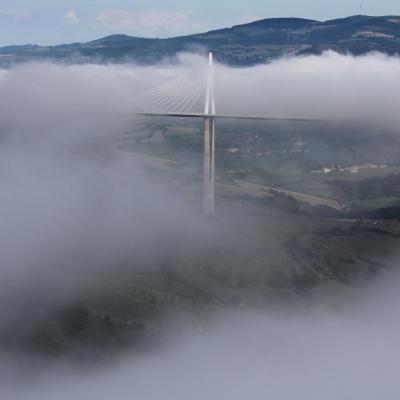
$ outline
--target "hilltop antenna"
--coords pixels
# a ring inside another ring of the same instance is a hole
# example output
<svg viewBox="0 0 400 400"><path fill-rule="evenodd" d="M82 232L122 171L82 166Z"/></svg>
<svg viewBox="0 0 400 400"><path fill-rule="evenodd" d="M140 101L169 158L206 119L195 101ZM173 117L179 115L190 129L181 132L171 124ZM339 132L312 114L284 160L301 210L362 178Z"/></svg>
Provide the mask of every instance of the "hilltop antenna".
<svg viewBox="0 0 400 400"><path fill-rule="evenodd" d="M363 9L363 3L360 3L360 15L362 15Z"/></svg>

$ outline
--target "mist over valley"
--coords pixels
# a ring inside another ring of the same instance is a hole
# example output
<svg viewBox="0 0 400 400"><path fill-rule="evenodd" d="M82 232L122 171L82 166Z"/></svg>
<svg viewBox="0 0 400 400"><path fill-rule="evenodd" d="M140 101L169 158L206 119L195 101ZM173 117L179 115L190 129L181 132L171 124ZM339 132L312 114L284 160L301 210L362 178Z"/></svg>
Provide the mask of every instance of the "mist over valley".
<svg viewBox="0 0 400 400"><path fill-rule="evenodd" d="M147 399L261 398L272 397L279 399L394 398L398 393L396 374L399 299L398 290L400 191L399 73L400 58L379 53L356 56L329 51L319 54L277 59L268 63L239 69L217 62L214 67L216 114L264 115L277 119L265 120L215 119L216 213L207 217L202 214L204 129L203 119L138 115L144 94L172 81L205 87L207 61L202 55L185 53L152 65L43 62L10 63L0 74L0 396L10 400L137 397ZM193 113L203 113L204 92L193 106Z"/></svg>

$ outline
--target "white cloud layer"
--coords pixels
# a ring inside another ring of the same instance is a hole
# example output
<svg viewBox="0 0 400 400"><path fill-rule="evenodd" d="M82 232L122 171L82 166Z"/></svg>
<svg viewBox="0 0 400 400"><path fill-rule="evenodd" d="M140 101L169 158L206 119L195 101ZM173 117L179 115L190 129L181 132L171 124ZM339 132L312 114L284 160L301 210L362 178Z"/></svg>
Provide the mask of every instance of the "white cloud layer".
<svg viewBox="0 0 400 400"><path fill-rule="evenodd" d="M97 245L107 251L104 241L114 245L118 237L135 238L135 225L123 222L126 215L141 222L148 214L161 221L171 218L170 211L182 208L177 201L172 200L167 214L151 193L157 190L139 173L129 178L131 185L122 184L110 189L115 183L112 176L120 174L126 175L126 164L101 167L101 176L109 176L102 186L90 157L77 160L69 154L71 148L86 146L87 141L108 133L123 132L130 127L130 118L122 115L136 111L136 104L146 90L172 80L204 80L206 61L198 56L186 55L181 58L181 65L163 65L144 67L130 65L118 66L84 65L24 64L9 70L0 71L0 131L5 135L0 150L0 176L3 180L0 189L0 218L2 222L0 230L0 280L4 282L15 275L24 276L30 268L46 268L51 266L55 247L62 253L70 245L80 251L82 244L74 242L76 237L92 237L89 248ZM259 114L272 116L347 119L387 124L396 129L400 123L400 116L397 106L400 102L400 58L371 55L357 58L329 53L322 56L282 60L248 69L233 69L220 65L216 65L217 95L217 113ZM97 196L108 198L102 218L95 217L96 209L90 201L92 195L84 177L96 173L92 180L101 189ZM113 237L90 235L101 223L114 225ZM68 270L67 258L65 263L49 274L55 281L52 287L56 288L65 283L58 279L64 267ZM143 195L136 191L135 177L147 190L152 201L143 201ZM73 189L68 196L62 195L69 181ZM81 221L91 215L93 224ZM109 261L115 253L111 248ZM138 195L137 209L133 206ZM28 283L33 288L35 280ZM37 263L30 263L37 256Z"/></svg>
<svg viewBox="0 0 400 400"><path fill-rule="evenodd" d="M64 21L64 23L67 25L74 26L78 24L79 24L80 21L76 11L72 9L65 14Z"/></svg>
<svg viewBox="0 0 400 400"><path fill-rule="evenodd" d="M0 189L0 218L2 222L0 230L0 281L5 282L10 273L24 275L33 265L30 261L34 255L45 260L54 256L52 252L56 246L48 246L54 238L60 246L69 241L54 234L66 235L73 241L82 231L87 233L103 220L93 216L94 225L81 225L82 215L86 217L97 210L89 202L91 194L86 192L86 181L79 178L92 173L97 167L84 158L68 167L70 147L86 146L86 140L94 140L97 136L129 129L131 117L125 118L122 114L135 112L137 101L147 89L177 79L191 81L204 79L206 63L202 57L188 55L181 57L181 65L162 65L147 67L128 65L123 66L31 64L20 65L13 69L0 71L0 130L5 137L0 148L0 174L3 180ZM217 95L217 113L259 114L272 116L347 119L387 124L396 129L400 123L400 116L397 106L400 102L400 58L390 58L380 55L371 55L357 58L329 53L322 56L283 60L249 69L233 69L220 65L216 65ZM148 206L150 214L159 218L170 217L159 210L156 198L143 202L143 196L138 196L138 213L133 206L137 185L127 187L124 183L118 188L123 195L109 198L104 223L115 218L115 229L123 236L135 237L132 226L121 222L125 214L141 220ZM61 196L60 181L73 183L74 191L68 196ZM101 174L112 175L122 173L126 166L117 165ZM108 197L110 179L105 179L103 195ZM171 201L170 211L179 209L179 203ZM66 155L58 158L53 155L65 148ZM147 182L138 174L138 181L147 186ZM121 206L119 198L131 199ZM128 209L121 214L114 209L116 203L120 210ZM37 268L45 266L47 261L38 262ZM98 243L103 243L105 237L100 237ZM61 273L54 271L54 279ZM86 172L82 175L79 171L80 167ZM114 232L113 236L117 239L120 235Z"/></svg>
<svg viewBox="0 0 400 400"><path fill-rule="evenodd" d="M112 398L137 398L149 400L200 400L207 399L234 400L250 399L303 400L354 400L398 399L399 395L397 360L400 356L398 337L400 322L396 309L399 305L399 298L396 288L388 289L386 285L379 290L386 290L385 301L372 289L370 299L361 307L351 307L348 313L307 310L297 314L275 313L256 314L249 311L243 314L215 316L218 322L205 324L202 333L190 326L182 330L172 326L169 337L163 341L164 346L146 354L127 354L124 361L90 373L72 371L67 368L54 366L39 377L25 385L15 385L5 382L0 390L8 400L53 400L56 393L57 400L88 399L108 400Z"/></svg>
<svg viewBox="0 0 400 400"><path fill-rule="evenodd" d="M400 99L400 82L397 78L400 74L400 58L387 56L380 54L373 54L357 57L342 55L329 51L320 56L310 56L279 59L267 65L261 65L250 68L233 69L223 66L216 67L216 89L219 112L224 113L254 114L281 117L314 118L375 122L395 126L400 122L400 116L397 110Z"/></svg>
<svg viewBox="0 0 400 400"><path fill-rule="evenodd" d="M201 225L174 192L157 185L129 159L103 160L92 148L97 139L128 130L132 121L117 114L134 110L134 103L146 89L174 79L192 79L202 76L207 62L196 56L183 56L181 65L162 65L150 67L126 66L27 64L0 72L0 222L0 282L5 291L0 291L0 314L3 321L10 317L28 318L32 299L38 298L50 307L75 298L77 289L93 283L95 275L114 266L115 260L128 257L151 263L166 235L170 238L176 227L185 222L193 233ZM239 399L316 400L357 399L370 400L399 398L398 372L400 319L398 311L400 303L395 277L389 291L385 285L370 293L364 307L352 307L349 313L303 312L294 315L278 314L221 316L219 323L207 324L202 334L189 327L181 336L176 329L171 329L172 339L147 357L132 355L122 363L86 375L61 368L41 369L40 363L21 368L25 358L0 355L0 398L10 400L48 400L134 398L154 400L207 399L235 400ZM322 56L283 60L249 69L233 69L223 66L216 66L218 106L230 112L263 112L273 115L306 117L348 118L391 123L396 128L400 122L398 107L400 100L400 59L374 55L357 58L329 53Z"/></svg>
<svg viewBox="0 0 400 400"><path fill-rule="evenodd" d="M134 111L134 99L153 81L159 81L165 72L162 68L135 68L124 66L69 66L46 64L26 64L7 71L0 70L0 183L0 282L11 289L11 295L0 290L0 316L4 318L9 311L40 293L53 299L48 304L55 304L81 289L81 282L96 283L94 278L114 265L116 259L126 256L134 260L153 254L156 236L168 225L181 220L183 215L190 219L190 213L185 214L185 205L165 185L155 185L133 158L122 156L114 161L99 162L92 145L102 137L110 137L112 147L113 135L131 130L135 117L122 114ZM79 283L74 272L79 272Z"/></svg>

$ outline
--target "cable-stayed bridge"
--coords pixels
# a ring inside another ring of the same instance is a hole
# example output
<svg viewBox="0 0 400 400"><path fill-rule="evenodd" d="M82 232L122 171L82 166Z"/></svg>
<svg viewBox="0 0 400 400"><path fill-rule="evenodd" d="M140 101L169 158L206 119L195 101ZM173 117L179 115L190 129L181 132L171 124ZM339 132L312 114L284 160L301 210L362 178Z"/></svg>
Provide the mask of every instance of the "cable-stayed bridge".
<svg viewBox="0 0 400 400"><path fill-rule="evenodd" d="M213 63L213 54L209 53L208 71L205 92L204 86L178 79L147 91L143 95L137 115L146 116L192 118L201 118L204 122L204 156L203 189L203 211L205 215L212 215L215 210L215 120L220 119L263 120L268 121L289 121L296 122L319 121L315 119L289 118L276 118L272 117L255 115L225 114L216 114L216 107ZM204 101L201 112L194 112L193 110L198 107L198 103Z"/></svg>

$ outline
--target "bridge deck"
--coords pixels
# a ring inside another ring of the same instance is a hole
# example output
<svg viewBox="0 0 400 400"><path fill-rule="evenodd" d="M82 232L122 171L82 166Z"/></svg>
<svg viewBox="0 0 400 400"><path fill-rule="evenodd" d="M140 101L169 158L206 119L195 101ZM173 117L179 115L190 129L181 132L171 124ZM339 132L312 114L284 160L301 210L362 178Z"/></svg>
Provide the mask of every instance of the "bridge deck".
<svg viewBox="0 0 400 400"><path fill-rule="evenodd" d="M144 112L140 112L136 115L143 116L148 116L169 117L192 118L203 118L226 119L254 120L276 121L309 122L327 122L328 120L321 119L303 118L296 118L274 117L251 115L240 115L218 114L190 113L170 113Z"/></svg>

